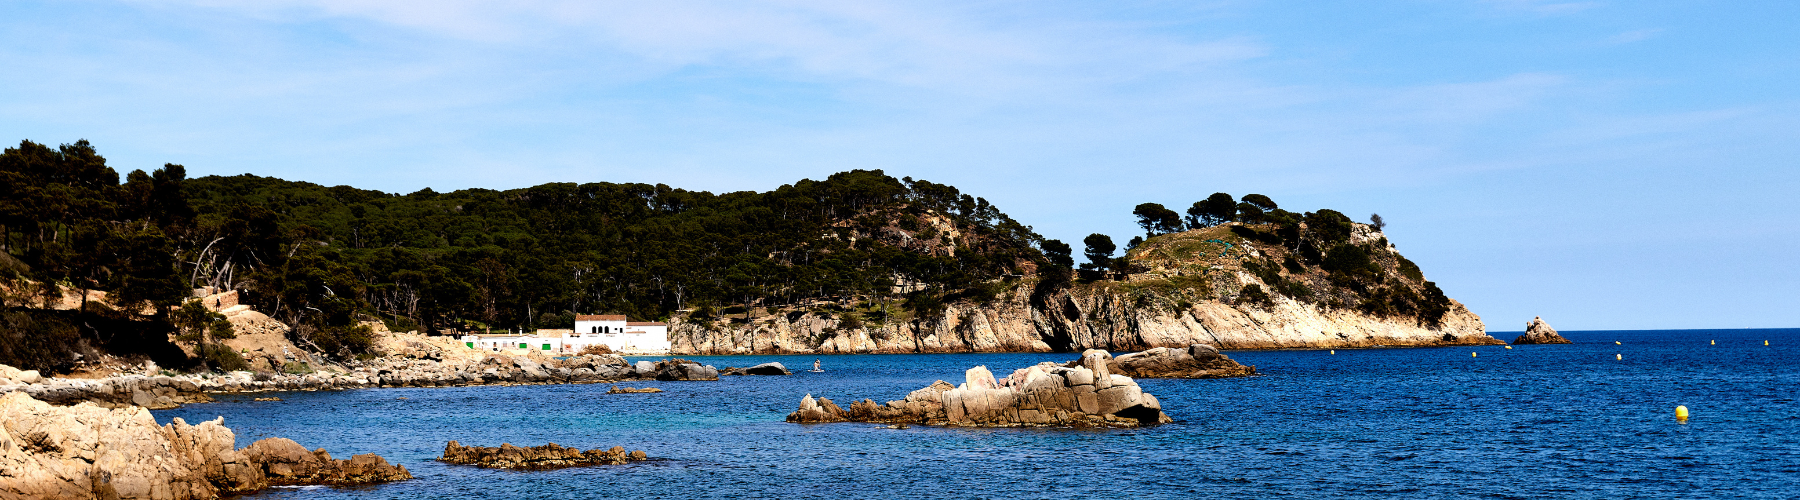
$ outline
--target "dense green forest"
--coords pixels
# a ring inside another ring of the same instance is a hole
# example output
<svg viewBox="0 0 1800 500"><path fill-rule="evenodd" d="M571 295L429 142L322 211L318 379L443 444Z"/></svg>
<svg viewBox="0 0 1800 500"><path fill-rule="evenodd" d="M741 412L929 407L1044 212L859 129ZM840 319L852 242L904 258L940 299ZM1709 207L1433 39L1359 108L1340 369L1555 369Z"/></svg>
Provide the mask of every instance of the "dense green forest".
<svg viewBox="0 0 1800 500"><path fill-rule="evenodd" d="M663 319L679 312L699 322L749 317L756 310L849 310L847 321L923 320L953 301L991 299L1009 278L1035 277L1034 297L1087 281L1136 272L1108 235L1087 236L1078 274L1069 244L1042 238L986 201L945 185L857 169L760 192L708 193L647 184L555 183L503 191L481 189L400 194L247 175L188 179L181 164L119 176L86 140L54 148L24 140L0 155L0 276L7 289L5 317L0 318L0 364L49 367L44 355L80 342L122 343L128 350L165 349L170 331L191 339L220 320L177 308L199 286L241 291L241 301L293 327L293 340L337 357L366 353L371 334L358 323L378 319L395 328L439 332L491 329L571 327L574 314L624 314L643 319ZM1301 265L1330 271L1332 287L1364 294L1383 284L1367 256L1378 249L1346 244L1353 223L1331 209L1300 214L1282 210L1268 196L1213 194L1180 214L1153 202L1132 211L1146 234L1125 244L1127 250L1156 235L1240 222L1256 238L1291 249ZM39 304L62 297L59 288L108 291L107 303L48 313ZM1427 281L1424 298L1410 297L1402 312L1431 323L1447 300ZM1373 312L1395 309L1379 295L1358 306Z"/></svg>
<svg viewBox="0 0 1800 500"><path fill-rule="evenodd" d="M26 140L0 157L7 188L0 220L9 261L35 282L111 291L114 303L126 309L167 310L200 285L243 291L243 301L295 327L297 337L329 353L355 353L366 347L368 334L355 324L377 317L398 328L432 330L569 327L576 313L614 313L655 320L686 309L700 318L818 302L872 302L921 310L983 289L986 283L1007 275L1031 275L1044 261L1039 236L982 199L930 181L892 178L879 171L848 171L820 181L805 180L767 192L708 193L647 184L556 183L505 191L477 189L440 193L427 189L405 195L246 175L188 179L179 164L120 177L86 141L53 149Z"/></svg>

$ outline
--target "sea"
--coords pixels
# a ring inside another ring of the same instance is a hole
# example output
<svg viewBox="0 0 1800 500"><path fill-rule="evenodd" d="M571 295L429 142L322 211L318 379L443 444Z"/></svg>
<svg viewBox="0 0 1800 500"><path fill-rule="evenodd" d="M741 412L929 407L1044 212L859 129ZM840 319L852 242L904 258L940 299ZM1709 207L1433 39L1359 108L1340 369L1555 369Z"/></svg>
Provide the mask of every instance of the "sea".
<svg viewBox="0 0 1800 500"><path fill-rule="evenodd" d="M407 467L417 479L373 486L272 488L244 499L961 498L1800 498L1800 329L1563 332L1573 345L1227 351L1234 360L1257 367L1261 376L1213 380L1140 379L1141 388L1157 397L1175 423L1136 429L992 429L916 426L900 429L869 423L791 424L783 420L808 393L846 403L856 399L895 400L938 379L960 384L965 369L982 364L1001 375L1044 361L1067 362L1072 353L691 357L720 368L778 361L796 372L789 376L725 377L716 382L630 382L622 386L662 388L663 393L607 395L609 384L414 388L224 395L217 402L153 412L161 424L179 416L190 423L222 417L241 447L266 437L286 437L339 458L370 452ZM535 471L496 470L435 462L451 439L466 444L642 449L653 459L626 465ZM1677 405L1691 410L1686 421L1676 419ZM1510 339L1519 332L1494 332L1495 338ZM817 358L825 371L806 372ZM273 394L282 402L252 401Z"/></svg>

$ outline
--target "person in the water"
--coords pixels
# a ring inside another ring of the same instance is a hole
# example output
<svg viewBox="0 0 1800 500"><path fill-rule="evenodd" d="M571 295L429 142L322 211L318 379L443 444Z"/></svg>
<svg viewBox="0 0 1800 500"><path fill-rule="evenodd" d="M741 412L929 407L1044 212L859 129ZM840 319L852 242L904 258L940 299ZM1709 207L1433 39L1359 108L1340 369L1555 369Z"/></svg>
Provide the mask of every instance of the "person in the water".
<svg viewBox="0 0 1800 500"><path fill-rule="evenodd" d="M813 371L821 371L820 364L820 360L816 358L814 364Z"/></svg>

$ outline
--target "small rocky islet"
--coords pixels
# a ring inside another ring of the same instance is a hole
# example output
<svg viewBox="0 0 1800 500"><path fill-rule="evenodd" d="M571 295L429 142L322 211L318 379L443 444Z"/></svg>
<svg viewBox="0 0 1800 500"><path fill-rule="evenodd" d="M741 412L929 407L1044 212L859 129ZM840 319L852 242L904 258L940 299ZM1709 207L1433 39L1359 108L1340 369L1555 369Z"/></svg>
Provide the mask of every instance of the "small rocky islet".
<svg viewBox="0 0 1800 500"><path fill-rule="evenodd" d="M584 451L574 447L564 447L554 443L531 447L521 447L505 443L498 447L465 446L456 441L449 441L442 455L438 460L446 463L477 466L487 468L499 468L521 470L546 470L595 465L621 465L634 461L644 461L649 458L643 450L627 451L624 447L615 446L609 449L592 449Z"/></svg>
<svg viewBox="0 0 1800 500"><path fill-rule="evenodd" d="M1240 365L1207 345L1194 345L1186 349L1159 348L1115 357L1103 350L1086 350L1079 359L1063 364L1048 362L1017 370L1003 379L998 379L983 365L967 370L964 383L956 386L941 380L908 394L904 399L878 404L869 399L853 402L847 410L826 398L803 397L797 410L785 417L788 422L801 423L860 422L985 427L1135 427L1172 422L1155 396L1143 392L1132 377L1119 372L1133 373L1145 378L1211 378L1254 375L1254 368Z"/></svg>
<svg viewBox="0 0 1800 500"><path fill-rule="evenodd" d="M1555 329L1551 327L1540 317L1535 317L1532 321L1528 323L1525 333L1514 339L1513 344L1518 345L1541 344L1571 344L1572 342L1560 335Z"/></svg>

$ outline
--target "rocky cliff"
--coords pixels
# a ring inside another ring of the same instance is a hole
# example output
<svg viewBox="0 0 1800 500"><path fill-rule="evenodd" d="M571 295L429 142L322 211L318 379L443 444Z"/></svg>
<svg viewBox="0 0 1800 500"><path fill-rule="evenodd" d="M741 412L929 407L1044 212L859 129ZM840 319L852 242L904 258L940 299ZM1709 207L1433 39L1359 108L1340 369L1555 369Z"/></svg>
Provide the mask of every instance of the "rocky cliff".
<svg viewBox="0 0 1800 500"><path fill-rule="evenodd" d="M912 311L883 323L847 320L847 314L826 309L778 311L748 320L702 322L673 317L669 330L674 353L682 354L1016 352L1056 352L1098 349L1125 351L1207 344L1223 349L1328 348L1390 346L1486 345L1504 343L1486 334L1482 320L1458 302L1447 298L1371 226L1355 225L1347 241L1327 251L1296 250L1269 242L1264 230L1235 224L1151 238L1128 253L1136 273L1062 285L1034 277L996 284L1000 291L990 300L952 302L939 311Z"/></svg>

